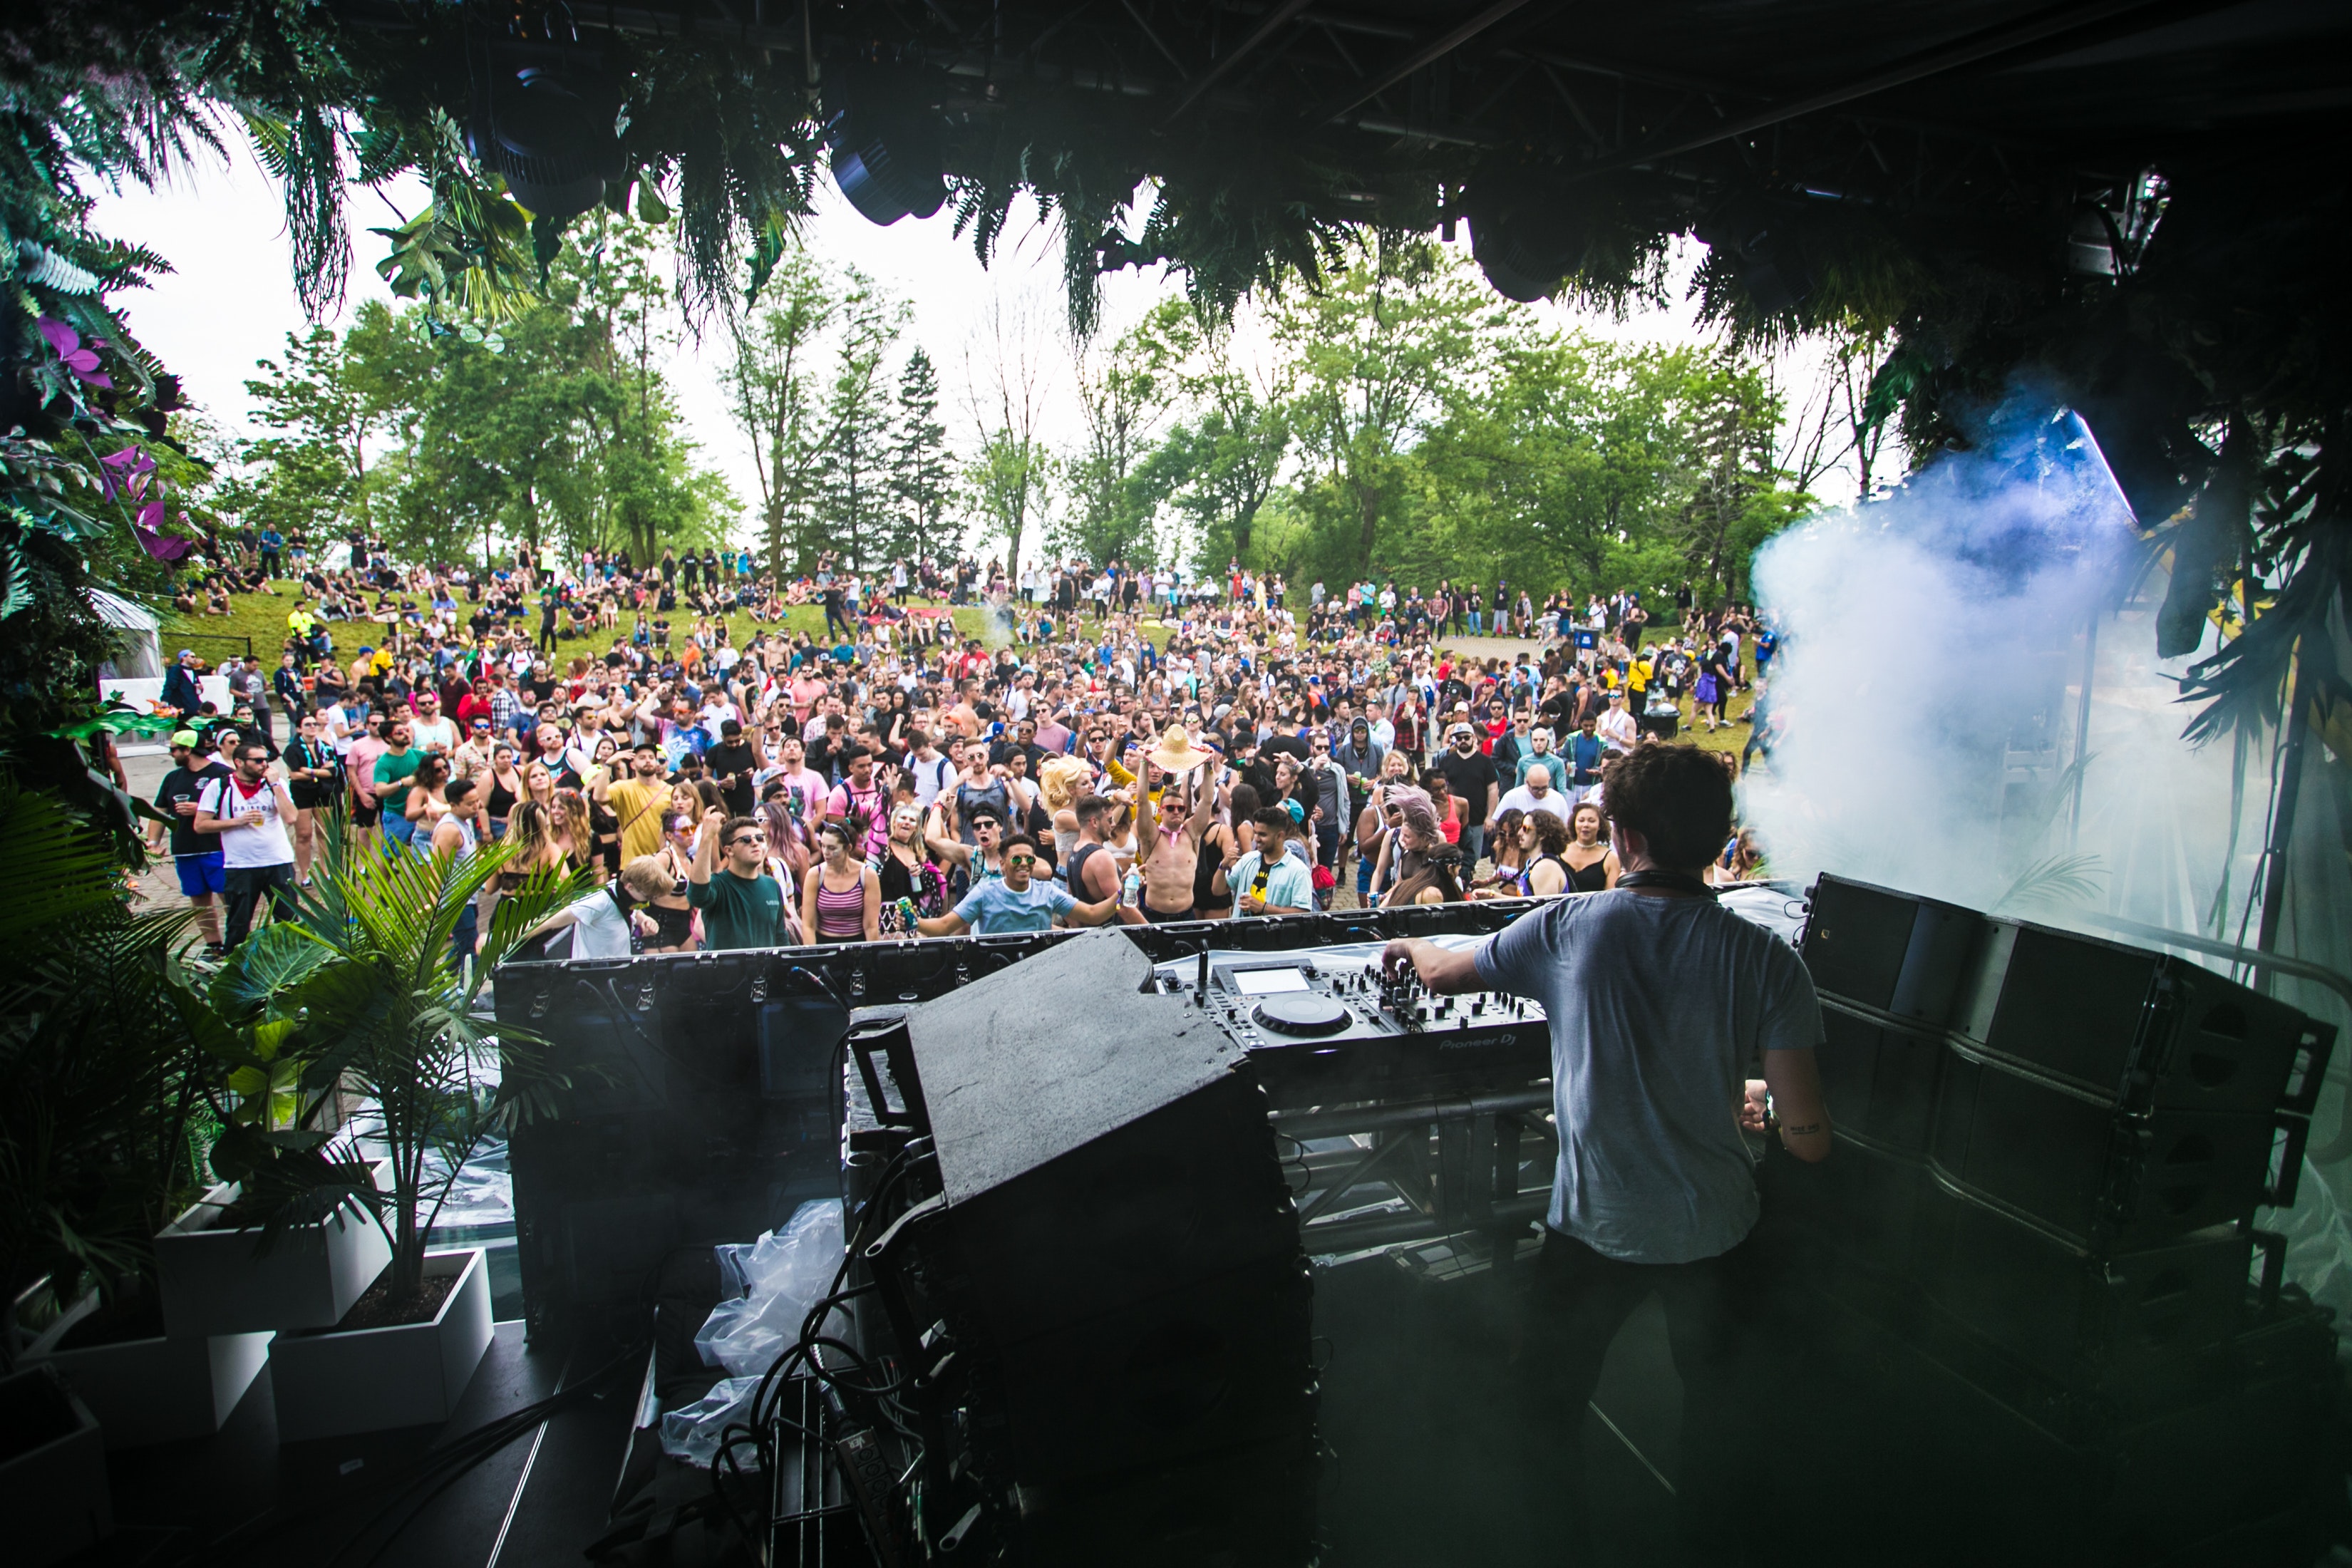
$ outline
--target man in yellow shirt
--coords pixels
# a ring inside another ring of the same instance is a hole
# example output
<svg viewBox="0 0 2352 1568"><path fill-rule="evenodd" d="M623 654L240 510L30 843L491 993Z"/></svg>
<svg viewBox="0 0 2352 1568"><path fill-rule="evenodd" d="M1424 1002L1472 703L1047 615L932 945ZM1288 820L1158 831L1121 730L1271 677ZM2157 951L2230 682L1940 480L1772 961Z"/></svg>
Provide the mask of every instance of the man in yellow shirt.
<svg viewBox="0 0 2352 1568"><path fill-rule="evenodd" d="M623 863L659 852L663 842L663 823L672 795L666 779L666 761L659 745L648 741L635 748L630 758L630 777L594 786L619 821Z"/></svg>

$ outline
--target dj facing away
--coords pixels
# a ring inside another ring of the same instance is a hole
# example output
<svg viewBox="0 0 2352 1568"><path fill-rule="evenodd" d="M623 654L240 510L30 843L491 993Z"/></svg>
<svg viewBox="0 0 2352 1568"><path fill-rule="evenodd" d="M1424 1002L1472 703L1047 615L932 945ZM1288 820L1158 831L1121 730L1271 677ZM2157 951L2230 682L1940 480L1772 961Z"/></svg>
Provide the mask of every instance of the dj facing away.
<svg viewBox="0 0 2352 1568"><path fill-rule="evenodd" d="M1776 1129L1787 1151L1811 1163L1832 1148L1814 1055L1823 1031L1811 980L1796 952L1764 930L1717 906L1700 875L1727 837L1733 804L1730 779L1717 759L1692 748L1647 745L1619 759L1609 772L1604 805L1622 874L1614 891L1560 900L1516 922L1474 952L1452 952L1417 939L1391 943L1382 960L1391 973L1411 965L1433 992L1496 990L1540 1000L1549 1016L1559 1153L1523 1355L1526 1431L1538 1436L1534 1496L1565 1498L1570 1555L1578 1557L1586 1520L1578 1435L1607 1350L1626 1316L1654 1290L1660 1294L1685 1394L1678 1503L1694 1561L1736 1563L1756 1516L1744 1506L1761 1456L1747 1385L1762 1287L1751 1234L1759 1208L1753 1163L1739 1131ZM1763 1079L1745 1076L1760 1056Z"/></svg>

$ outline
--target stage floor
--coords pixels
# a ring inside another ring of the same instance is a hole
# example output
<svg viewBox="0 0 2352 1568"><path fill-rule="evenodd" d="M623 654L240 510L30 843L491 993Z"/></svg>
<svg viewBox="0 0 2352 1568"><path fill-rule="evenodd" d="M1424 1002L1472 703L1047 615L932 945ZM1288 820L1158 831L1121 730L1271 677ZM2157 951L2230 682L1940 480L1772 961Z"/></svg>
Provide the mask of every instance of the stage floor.
<svg viewBox="0 0 2352 1568"><path fill-rule="evenodd" d="M266 1367L219 1433L208 1438L119 1452L109 1458L117 1533L75 1563L77 1568L149 1568L197 1560L233 1531L248 1531L218 1551L215 1560L260 1567L373 1563L383 1568L581 1568L583 1547L602 1534L637 1389L634 1377L530 1430L426 1499L397 1490L397 1479L437 1444L532 1404L554 1391L564 1371L560 1356L527 1347L520 1321L497 1323L492 1344L458 1411L446 1425L280 1446Z"/></svg>

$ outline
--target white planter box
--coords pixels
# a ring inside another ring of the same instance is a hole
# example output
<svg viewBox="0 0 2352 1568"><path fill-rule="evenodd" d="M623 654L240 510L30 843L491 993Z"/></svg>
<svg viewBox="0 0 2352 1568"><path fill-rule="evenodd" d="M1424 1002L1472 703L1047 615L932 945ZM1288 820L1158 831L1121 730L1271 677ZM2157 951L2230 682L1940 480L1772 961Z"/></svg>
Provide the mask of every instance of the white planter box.
<svg viewBox="0 0 2352 1568"><path fill-rule="evenodd" d="M390 1245L374 1217L350 1203L321 1224L289 1227L265 1255L256 1256L258 1231L214 1229L220 1215L240 1195L237 1184L223 1183L160 1232L155 1242L156 1271L167 1334L173 1338L331 1327L341 1319L390 1262ZM379 1162L373 1170L377 1187L389 1190L390 1162Z"/></svg>
<svg viewBox="0 0 2352 1568"><path fill-rule="evenodd" d="M47 1439L0 1465L0 1518L6 1520L7 1561L16 1568L43 1568L84 1551L113 1531L103 1437L93 1415L80 1401L58 1384L49 1368L30 1368L0 1380L0 1433L19 1434L30 1428Z"/></svg>
<svg viewBox="0 0 2352 1568"><path fill-rule="evenodd" d="M98 1304L93 1292L25 1350L25 1362L51 1364L98 1420L110 1450L207 1436L218 1430L268 1359L272 1331L186 1337L162 1336L65 1350L57 1346Z"/></svg>
<svg viewBox="0 0 2352 1568"><path fill-rule="evenodd" d="M486 1254L479 1248L426 1255L423 1269L426 1278L457 1277L435 1319L425 1323L339 1332L317 1331L281 1334L272 1349L273 1385L281 1442L444 1422L455 1409L491 1342L492 1321Z"/></svg>

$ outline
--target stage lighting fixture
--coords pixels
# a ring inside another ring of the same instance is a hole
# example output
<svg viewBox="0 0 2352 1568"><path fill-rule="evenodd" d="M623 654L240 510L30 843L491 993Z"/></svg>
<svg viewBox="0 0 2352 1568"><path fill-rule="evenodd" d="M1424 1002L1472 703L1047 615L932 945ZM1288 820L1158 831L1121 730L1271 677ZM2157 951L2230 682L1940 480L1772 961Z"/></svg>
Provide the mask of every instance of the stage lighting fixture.
<svg viewBox="0 0 2352 1568"><path fill-rule="evenodd" d="M1517 181L1486 184L1464 192L1463 207L1470 226L1473 256L1493 288L1507 299L1532 303L1555 292L1583 261L1588 237L1572 207L1557 191L1540 191Z"/></svg>
<svg viewBox="0 0 2352 1568"><path fill-rule="evenodd" d="M620 177L625 170L615 128L619 106L618 89L589 53L579 50L499 42L489 46L489 70L478 94L467 142L476 157L503 176L515 200L537 216L561 222L592 210L603 200L607 182Z"/></svg>
<svg viewBox="0 0 2352 1568"><path fill-rule="evenodd" d="M920 79L906 73L885 74L871 70L841 74L843 105L835 120L830 164L838 187L858 212L877 225L888 226L906 216L929 217L938 211L945 197L943 139L940 121L921 89Z"/></svg>

